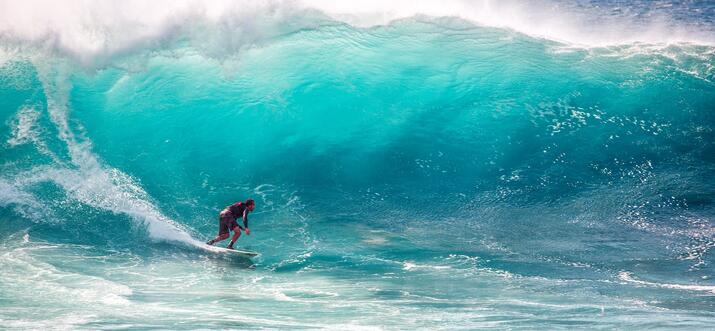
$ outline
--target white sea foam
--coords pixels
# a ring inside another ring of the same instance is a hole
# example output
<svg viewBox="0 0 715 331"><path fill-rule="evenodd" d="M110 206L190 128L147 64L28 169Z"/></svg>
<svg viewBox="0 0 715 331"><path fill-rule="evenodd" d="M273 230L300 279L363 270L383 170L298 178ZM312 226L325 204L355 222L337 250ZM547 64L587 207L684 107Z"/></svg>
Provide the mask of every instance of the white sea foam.
<svg viewBox="0 0 715 331"><path fill-rule="evenodd" d="M65 298L70 297L74 300L93 304L116 305L126 305L131 302L126 298L131 295L133 291L130 287L99 277L59 270L52 265L39 260L34 257L36 253L51 252L60 246L34 245L30 247L20 248L16 247L0 257L0 263L3 279L14 279L14 289L10 289L15 296L26 297L30 300L30 295L21 291L28 288L32 288L37 292L44 293L41 297L46 299L31 299L34 300L55 300L59 303Z"/></svg>
<svg viewBox="0 0 715 331"><path fill-rule="evenodd" d="M15 181L11 183L0 181L0 204L12 203L26 205L37 204L24 189L40 182L51 182L60 186L69 197L87 205L119 214L127 215L145 226L151 239L179 241L196 245L196 241L175 222L163 215L137 181L119 170L103 164L92 152L91 141L77 137L68 122L69 112L67 100L71 87L63 65L49 65L42 63L37 66L39 76L44 88L47 100L47 109L52 123L56 126L60 140L64 142L69 152L70 163L55 160L55 164L37 167L30 171L14 177ZM38 116L34 111L20 111L18 123L11 142L18 143L28 140L40 140L31 130Z"/></svg>
<svg viewBox="0 0 715 331"><path fill-rule="evenodd" d="M0 68L2 68L13 56L13 54L12 54L6 50L0 48Z"/></svg>
<svg viewBox="0 0 715 331"><path fill-rule="evenodd" d="M40 113L33 107L22 107L18 112L15 120L11 125L12 133L11 137L7 140L7 144L14 146L30 142L38 141L37 125L38 118L40 117Z"/></svg>
<svg viewBox="0 0 715 331"><path fill-rule="evenodd" d="M698 285L676 284L663 283L651 282L637 279L633 277L632 273L624 271L618 273L618 278L624 281L641 285L653 287L673 289L683 290L698 291L707 292L715 294L715 286L707 285Z"/></svg>
<svg viewBox="0 0 715 331"><path fill-rule="evenodd" d="M12 184L4 180L0 179L0 206L7 206L11 204L25 204L33 202L32 196L26 193L19 190Z"/></svg>
<svg viewBox="0 0 715 331"><path fill-rule="evenodd" d="M42 205L30 194L20 189L13 183L0 178L0 207L4 207L13 206L15 211L31 219L37 219L46 214L42 212Z"/></svg>
<svg viewBox="0 0 715 331"><path fill-rule="evenodd" d="M175 240L193 244L194 241L189 234L176 223L162 214L151 202L149 197L135 180L118 170L101 166L98 163L92 166L84 165L78 169L50 167L40 167L23 175L24 179L18 183L22 186L28 186L40 182L51 182L60 186L71 198L89 206L129 216L145 226L151 238L159 240Z"/></svg>
<svg viewBox="0 0 715 331"><path fill-rule="evenodd" d="M452 267L450 266L438 265L420 265L415 263L409 262L404 262L403 265L403 270L410 271L410 270L419 269L431 269L435 270L452 269Z"/></svg>
<svg viewBox="0 0 715 331"><path fill-rule="evenodd" d="M24 1L0 0L0 37L3 42L22 47L30 45L44 49L59 50L84 60L130 51L136 48L154 48L183 36L199 41L208 49L215 48L230 53L245 45L314 26L327 18L361 27L389 24L396 20L417 16L454 17L466 20L478 25L509 29L534 36L576 45L597 46L637 43L660 44L678 43L715 44L713 32L678 23L666 16L653 14L649 20L636 22L624 17L607 15L597 8L585 9L567 8L556 3L537 1L477 1L455 0L417 2L404 0L387 1L369 0L357 2L318 0L277 1L239 1L159 0L150 2L135 0L117 2L28 0Z"/></svg>
<svg viewBox="0 0 715 331"><path fill-rule="evenodd" d="M12 131L11 135L7 142L9 146L13 147L25 144L33 144L39 152L52 158L53 160L58 161L57 157L50 150L40 136L42 132L41 126L38 122L41 115L40 111L34 106L22 106L18 111L14 119L9 124Z"/></svg>

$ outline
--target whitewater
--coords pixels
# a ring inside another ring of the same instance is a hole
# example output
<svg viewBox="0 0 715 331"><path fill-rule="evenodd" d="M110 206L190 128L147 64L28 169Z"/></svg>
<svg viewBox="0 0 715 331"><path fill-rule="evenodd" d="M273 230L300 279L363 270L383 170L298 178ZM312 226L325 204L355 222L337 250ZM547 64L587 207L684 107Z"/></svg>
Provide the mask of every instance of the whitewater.
<svg viewBox="0 0 715 331"><path fill-rule="evenodd" d="M545 329L710 329L715 319L715 5L709 1L377 1L343 2L315 0L295 1L4 1L0 1L0 328L10 330L43 329L283 329L404 330ZM236 246L261 253L253 259L215 254L197 247L216 235L220 210L247 197L256 199L256 212L250 215L251 236L242 235Z"/></svg>

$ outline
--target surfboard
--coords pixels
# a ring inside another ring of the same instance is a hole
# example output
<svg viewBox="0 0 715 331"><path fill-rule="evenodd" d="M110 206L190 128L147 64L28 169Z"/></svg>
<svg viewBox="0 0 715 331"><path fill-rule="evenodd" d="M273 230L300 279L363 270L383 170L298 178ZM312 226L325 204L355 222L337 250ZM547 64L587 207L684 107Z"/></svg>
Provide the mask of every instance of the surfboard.
<svg viewBox="0 0 715 331"><path fill-rule="evenodd" d="M219 254L227 254L240 256L244 257L248 257L248 258L257 256L260 253L251 251L239 249L229 249L221 247L213 246L208 245L204 243L198 243L198 242L194 244L200 248L207 251Z"/></svg>
<svg viewBox="0 0 715 331"><path fill-rule="evenodd" d="M209 249L210 250L217 253L221 253L237 255L247 257L254 257L258 255L260 253L251 251L238 249L231 249L225 248L206 245Z"/></svg>

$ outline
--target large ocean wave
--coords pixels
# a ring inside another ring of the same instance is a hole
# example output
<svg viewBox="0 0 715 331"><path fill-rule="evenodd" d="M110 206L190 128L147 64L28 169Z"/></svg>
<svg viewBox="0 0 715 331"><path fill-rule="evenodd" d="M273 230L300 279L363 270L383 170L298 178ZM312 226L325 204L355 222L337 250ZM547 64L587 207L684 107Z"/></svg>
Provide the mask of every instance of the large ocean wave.
<svg viewBox="0 0 715 331"><path fill-rule="evenodd" d="M520 314L544 313L555 320L610 326L648 326L649 321L634 317L662 309L661 325L678 325L678 314L690 314L694 328L712 319L715 174L715 51L707 5L701 17L679 17L679 7L617 7L617 1L597 8L590 3L452 2L441 4L296 2L183 2L154 3L154 9L138 3L3 4L0 13L0 231L3 238L1 305L17 307L22 300L43 306L25 294L26 276L48 274L47 292L81 297L69 303L48 301L50 320L71 327L96 327L114 313L100 308L84 318L67 313L98 303L125 308L131 301L153 313L157 300L144 286L164 277L153 272L158 263L196 292L221 280L198 273L191 266L226 269L187 246L215 235L217 211L236 200L252 197L259 201L250 236L239 241L263 254L255 264L256 307L270 309L297 302L312 307L302 320L287 313L272 321L249 309L256 325L279 327L313 327L352 318L348 326L406 326L410 317L379 323L401 299L417 327L434 327L437 322L420 315L441 309L454 328L486 326L484 318L519 327ZM0 315L18 328L45 324L20 308ZM360 310L378 307L362 319L344 309L332 315L325 310L345 298ZM127 315L147 316L127 306L121 315L136 326L154 327L182 317L142 324ZM614 313L612 319L598 322L587 316L597 311ZM548 317L524 326L550 326ZM182 306L203 321L205 314ZM109 298L96 294L108 287Z"/></svg>

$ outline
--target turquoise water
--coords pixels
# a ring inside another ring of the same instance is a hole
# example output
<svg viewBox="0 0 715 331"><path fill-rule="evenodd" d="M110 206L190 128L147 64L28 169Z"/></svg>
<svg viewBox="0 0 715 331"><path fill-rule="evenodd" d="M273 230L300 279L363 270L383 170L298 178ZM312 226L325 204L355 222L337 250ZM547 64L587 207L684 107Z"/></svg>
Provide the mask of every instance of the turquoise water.
<svg viewBox="0 0 715 331"><path fill-rule="evenodd" d="M715 48L707 42L637 42L589 46L462 18L427 13L367 26L310 11L286 14L274 8L253 18L243 16L143 37L120 47L86 48L61 32L51 42L5 31L0 63L0 323L7 329L483 329L591 329L710 328L715 318L715 282L712 278L715 216ZM241 236L237 246L262 253L252 260L215 255L192 246L216 235L218 212L231 203L251 197L258 201L249 236ZM700 16L682 18L681 6L671 8L674 25L707 35L713 9L702 3ZM235 21L255 19L260 26L231 24ZM282 16L275 25L261 15ZM635 18L629 26L646 24Z"/></svg>

